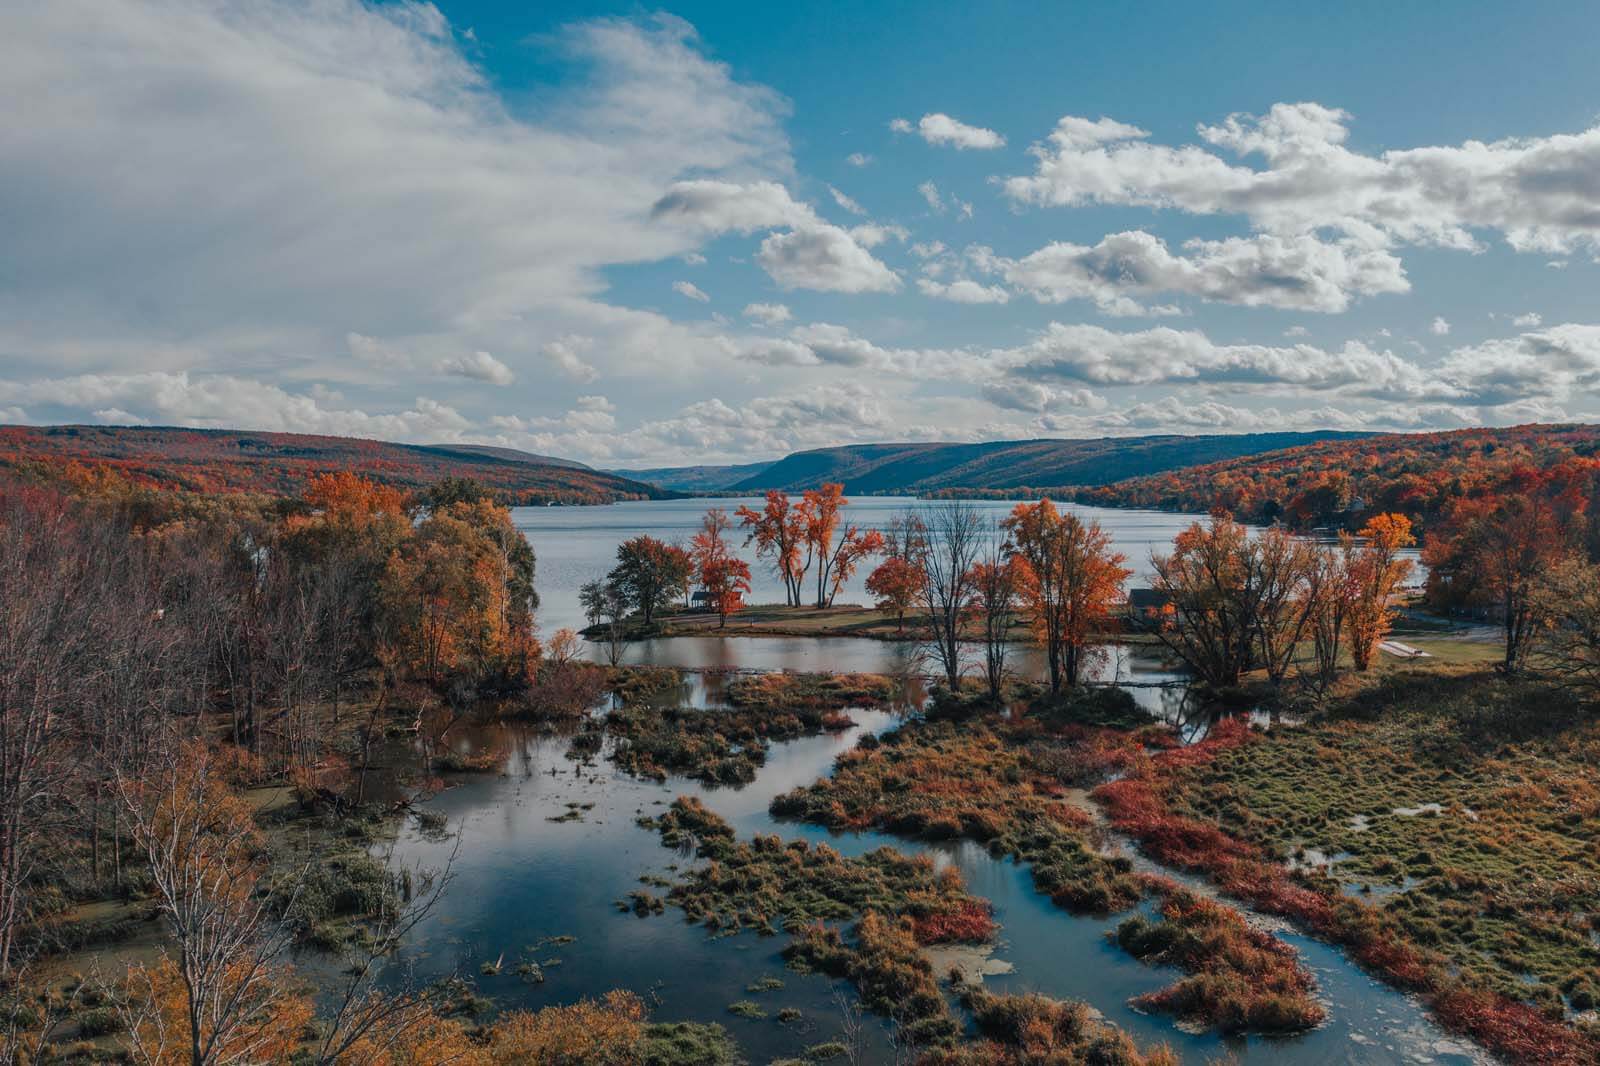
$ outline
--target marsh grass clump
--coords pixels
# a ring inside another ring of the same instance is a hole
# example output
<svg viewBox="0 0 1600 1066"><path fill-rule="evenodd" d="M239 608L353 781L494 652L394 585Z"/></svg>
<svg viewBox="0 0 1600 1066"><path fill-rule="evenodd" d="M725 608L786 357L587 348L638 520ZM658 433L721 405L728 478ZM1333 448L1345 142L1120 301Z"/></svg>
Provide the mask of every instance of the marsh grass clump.
<svg viewBox="0 0 1600 1066"><path fill-rule="evenodd" d="M852 938L848 942L837 929L817 922L800 929L784 951L785 958L800 960L812 970L851 980L858 990L865 1007L895 1020L909 1044L924 1046L947 1043L960 1031L939 989L931 964L918 948L911 922L868 911L852 929Z"/></svg>
<svg viewBox="0 0 1600 1066"><path fill-rule="evenodd" d="M720 934L751 928L766 936L785 929L794 937L782 952L791 969L800 972L822 972L852 981L869 1009L891 1016L918 1047L947 1042L959 1031L921 947L930 943L991 941L996 929L988 902L966 894L956 869L936 872L931 860L881 848L861 857L845 857L826 845L762 836L741 842L728 824L693 797L680 797L654 824L666 845L691 849L705 862L687 871L667 896L690 919ZM746 990L755 993L783 987L780 979L766 976ZM854 922L848 942L836 926Z"/></svg>
<svg viewBox="0 0 1600 1066"><path fill-rule="evenodd" d="M1225 1032L1298 1032L1320 1025L1327 1013L1314 996L1314 982L1293 948L1268 933L1250 927L1235 910L1174 886L1164 888L1159 921L1138 914L1123 921L1113 934L1118 944L1138 959L1181 968L1188 975L1166 988L1138 997L1135 1005L1213 1027Z"/></svg>
<svg viewBox="0 0 1600 1066"><path fill-rule="evenodd" d="M748 841L737 840L730 826L693 797L680 797L655 825L668 846L691 846L706 863L687 872L667 896L689 919L722 931L753 929L764 934L795 929L813 921L851 921L870 910L906 918L922 944L989 941L996 929L988 903L966 893L954 868L936 874L931 859L908 857L886 846L857 858L845 857L829 846L760 835Z"/></svg>
<svg viewBox="0 0 1600 1066"><path fill-rule="evenodd" d="M610 666L606 671L606 683L610 691L623 704L639 703L678 690L683 685L683 671L675 667L648 665Z"/></svg>
<svg viewBox="0 0 1600 1066"><path fill-rule="evenodd" d="M923 1066L1021 1066L1038 1063L1092 1063L1101 1066L1177 1066L1177 1057L1165 1046L1142 1052L1130 1037L1104 1022L1083 1003L1056 1000L1039 994L997 995L973 987L963 991L963 1002L972 1013L975 1027L984 1040L977 1044L937 1050L921 1059Z"/></svg>
<svg viewBox="0 0 1600 1066"><path fill-rule="evenodd" d="M709 784L737 785L750 783L766 759L769 743L848 728L854 723L838 712L808 705L776 710L742 710L726 711L626 706L607 715L606 728L617 740L610 757L619 767L636 776L662 781L670 774L681 774Z"/></svg>
<svg viewBox="0 0 1600 1066"><path fill-rule="evenodd" d="M1096 791L1114 822L1160 860L1209 874L1226 892L1344 946L1359 963L1396 986L1419 992L1445 1023L1514 1061L1580 1062L1600 1059L1600 1037L1577 1021L1577 1000L1600 978L1600 949L1590 916L1600 912L1600 880L1593 871L1600 838L1600 722L1572 714L1567 700L1523 681L1482 673L1457 676L1406 671L1376 683L1319 721L1261 734L1224 721L1202 744L1145 758L1123 779ZM1314 853L1329 859L1317 868L1288 870L1282 860Z"/></svg>
<svg viewBox="0 0 1600 1066"><path fill-rule="evenodd" d="M913 722L885 736L876 747L860 747L838 758L832 777L775 798L771 813L843 829L877 829L920 839L968 838L987 845L991 853L1029 863L1037 887L1060 905L1076 912L1114 913L1133 905L1143 896L1142 886L1125 859L1102 856L1089 840L1087 814L1060 801L1069 784L1060 776L1063 760L1071 761L1074 774L1092 762L1097 778L1132 750L1109 731L1072 727L1063 731L1028 723L1008 728L977 719L960 725L947 721Z"/></svg>
<svg viewBox="0 0 1600 1066"><path fill-rule="evenodd" d="M721 1025L704 1023L676 1022L647 1024L644 1028L643 1038L639 1048L639 1060L642 1066L733 1066L744 1061L737 1045Z"/></svg>
<svg viewBox="0 0 1600 1066"><path fill-rule="evenodd" d="M724 689L728 702L736 708L772 711L801 709L838 710L853 706L881 706L892 702L897 694L897 683L889 676L870 674L822 674L785 672L741 676L730 681Z"/></svg>

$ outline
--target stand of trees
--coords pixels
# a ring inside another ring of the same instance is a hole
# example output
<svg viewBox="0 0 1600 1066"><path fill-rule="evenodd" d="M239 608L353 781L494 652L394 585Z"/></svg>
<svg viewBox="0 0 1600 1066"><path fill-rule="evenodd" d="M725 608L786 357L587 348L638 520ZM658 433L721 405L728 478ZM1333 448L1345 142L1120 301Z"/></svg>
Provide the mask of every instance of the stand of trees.
<svg viewBox="0 0 1600 1066"><path fill-rule="evenodd" d="M36 485L0 481L0 987L14 980L60 910L74 899L101 898L126 884L132 866L148 869L151 860L126 783L153 780L189 746L222 747L251 762L262 776L310 782L325 769L361 761L379 722L356 723L362 751L350 751L339 722L359 696L371 720L398 686L422 686L453 702L529 692L542 664L534 629L534 552L501 508L477 485L453 481L415 499L346 473L315 476L300 499L154 494L111 478L97 480L75 495Z"/></svg>
<svg viewBox="0 0 1600 1066"><path fill-rule="evenodd" d="M742 506L735 514L748 533L745 544L755 543L758 557L768 559L785 587L788 606L802 606L807 575L815 568L815 607L831 607L840 588L851 578L863 560L879 553L885 545L882 533L843 523L843 512L849 501L844 497L842 483L825 483L820 489L806 490L797 504L781 491L769 491L762 511Z"/></svg>

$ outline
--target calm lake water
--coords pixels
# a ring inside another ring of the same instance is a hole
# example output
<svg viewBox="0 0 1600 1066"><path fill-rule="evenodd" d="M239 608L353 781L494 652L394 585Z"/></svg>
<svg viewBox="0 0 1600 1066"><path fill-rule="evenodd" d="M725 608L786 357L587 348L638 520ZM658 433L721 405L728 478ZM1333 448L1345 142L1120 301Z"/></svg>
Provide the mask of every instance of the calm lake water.
<svg viewBox="0 0 1600 1066"><path fill-rule="evenodd" d="M581 630L587 623L577 599L581 584L604 575L615 563L616 547L624 540L642 534L686 546L709 508L721 507L731 515L743 504L758 509L765 503L761 497L724 499L698 498L661 501L635 501L590 507L513 508L513 521L533 545L537 558L536 585L541 598L540 625L547 634L565 626ZM1169 551L1173 537L1196 517L1169 513L1074 506L1062 505L1101 524L1135 573L1129 584L1145 585L1151 551ZM895 515L932 506L933 502L906 497L856 497L844 510L844 521L868 529L886 529ZM756 560L753 547L739 549L753 571L751 603L782 603L783 587L764 560ZM863 585L870 567L865 567L839 592L836 603L871 603ZM1015 505L1015 501L976 501L972 503L995 529ZM743 546L743 533L736 527L729 536L734 546Z"/></svg>
<svg viewBox="0 0 1600 1066"><path fill-rule="evenodd" d="M499 1006L539 1008L626 986L655 1001L658 1019L716 1021L728 1026L753 1064L791 1055L840 1034L839 981L787 972L779 953L788 938L744 934L714 938L670 906L664 915L641 918L613 906L650 874L672 877L672 864L692 861L662 846L656 833L634 824L639 816L657 814L677 795L697 795L746 836L764 832L824 842L852 856L885 844L959 867L970 890L992 901L1002 929L995 958L1012 965L1015 972L986 979L992 989L1040 992L1087 1002L1144 1043L1169 1043L1186 1062L1209 1063L1231 1054L1237 1062L1316 1064L1464 1063L1482 1060L1434 1026L1415 1002L1358 972L1334 948L1285 933L1316 973L1331 1019L1315 1032L1288 1039L1230 1039L1181 1031L1166 1017L1140 1014L1126 1003L1175 979L1175 970L1142 965L1105 939L1121 918L1072 917L1034 890L1027 868L996 858L971 843L921 844L873 833L835 834L819 827L776 821L766 812L772 797L827 773L834 759L866 730L881 731L894 723L886 712L851 711L859 726L845 733L776 744L755 782L741 789L712 789L683 779L657 784L632 779L603 762L584 767L565 758L566 738L535 735L515 725L483 726L462 733L455 742L464 753L490 746L510 751L504 775L467 775L427 804L461 837L454 884L399 958L425 974L477 973L482 962L505 959L500 976L475 978ZM442 867L455 843L408 827L396 845L397 863ZM760 1002L770 1017L749 1020L729 1014L726 1006L745 998ZM528 984L515 970L525 959L543 963L545 982ZM751 995L746 986L769 974L785 982L780 991ZM872 1024L873 1061L892 1061L883 1031ZM805 1016L800 1026L785 1026L774 1019L781 1007L797 1007ZM593 804L578 821L556 822L574 805ZM538 946L546 937L575 936L571 944Z"/></svg>

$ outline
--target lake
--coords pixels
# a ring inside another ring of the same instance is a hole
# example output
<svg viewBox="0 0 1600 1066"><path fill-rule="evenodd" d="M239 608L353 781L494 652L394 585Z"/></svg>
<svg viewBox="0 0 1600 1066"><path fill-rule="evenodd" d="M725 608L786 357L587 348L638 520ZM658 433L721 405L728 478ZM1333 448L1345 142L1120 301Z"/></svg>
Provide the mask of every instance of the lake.
<svg viewBox="0 0 1600 1066"><path fill-rule="evenodd" d="M697 498L657 501L631 501L592 507L525 507L512 509L513 524L532 542L537 558L536 584L541 600L539 624L546 635L562 627L582 628L588 623L578 603L578 589L586 582L602 576L615 565L615 550L622 541L643 534L686 546L709 508L722 507L731 517L740 505L760 509L763 497ZM1147 585L1151 551L1168 551L1176 534L1195 520L1197 516L1148 511L1109 509L1069 504L1062 507L1099 522L1135 573L1129 584ZM935 506L937 502L905 497L857 497L844 510L844 522L868 529L886 529L896 515ZM736 527L729 538L752 568L751 603L783 603L783 586L765 560L756 559L753 547L743 548L743 532ZM837 603L871 603L864 586L870 563L839 591ZM1016 501L973 501L973 505L994 528L1010 513Z"/></svg>

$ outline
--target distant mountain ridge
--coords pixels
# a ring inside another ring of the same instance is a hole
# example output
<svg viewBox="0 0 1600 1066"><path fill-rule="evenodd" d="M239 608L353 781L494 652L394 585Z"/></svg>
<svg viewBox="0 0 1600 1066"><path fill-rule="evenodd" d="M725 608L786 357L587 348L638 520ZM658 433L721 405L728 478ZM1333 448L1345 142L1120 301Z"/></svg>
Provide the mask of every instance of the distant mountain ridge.
<svg viewBox="0 0 1600 1066"><path fill-rule="evenodd" d="M1354 440L1369 434L1333 431L1215 435L1161 435L1068 440L1050 439L972 443L895 443L843 446L797 452L771 463L616 471L680 491L757 492L773 489L798 491L829 481L843 482L847 491L864 494L921 493L961 490L1049 489L1105 485L1130 478L1330 440Z"/></svg>
<svg viewBox="0 0 1600 1066"><path fill-rule="evenodd" d="M514 448L498 446L465 444L437 444L424 446L442 452L453 452L492 457L511 461L592 471L593 467L575 460L529 452Z"/></svg>
<svg viewBox="0 0 1600 1066"><path fill-rule="evenodd" d="M749 464L729 465L705 465L681 467L616 469L609 472L619 476L654 484L665 489L687 492L719 492L724 491L774 465L774 460Z"/></svg>
<svg viewBox="0 0 1600 1066"><path fill-rule="evenodd" d="M399 488L416 489L446 477L471 477L499 491L508 501L519 504L596 503L670 496L655 486L586 468L569 460L555 460L509 449L478 450L475 446L414 445L353 438L288 433L161 427L68 426L0 426L0 467L49 476L64 474L71 463L104 468L138 484L203 492L256 492L283 495L298 493L310 476L343 469Z"/></svg>

